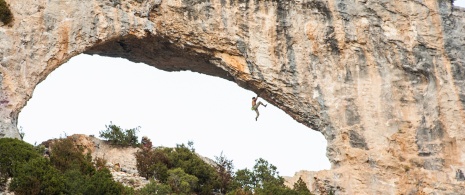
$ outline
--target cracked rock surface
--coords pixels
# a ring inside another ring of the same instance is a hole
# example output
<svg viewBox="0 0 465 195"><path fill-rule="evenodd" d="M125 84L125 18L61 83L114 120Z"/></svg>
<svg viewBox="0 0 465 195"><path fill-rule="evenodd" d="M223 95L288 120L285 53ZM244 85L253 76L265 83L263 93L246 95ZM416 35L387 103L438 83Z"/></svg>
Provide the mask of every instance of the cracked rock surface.
<svg viewBox="0 0 465 195"><path fill-rule="evenodd" d="M227 79L246 89L254 91L301 123L324 134L328 144L327 154L333 169L316 172L301 171L288 181L303 177L313 192L326 193L333 191L337 194L460 194L464 191L465 153L465 10L451 5L451 0L406 0L400 1L378 0L151 0L90 0L80 1L46 0L6 0L14 16L13 24L0 26L0 137L20 137L16 126L18 114L32 96L35 86L43 80L55 69L74 56L83 53L125 58L135 62L142 62L166 71L190 70Z"/></svg>

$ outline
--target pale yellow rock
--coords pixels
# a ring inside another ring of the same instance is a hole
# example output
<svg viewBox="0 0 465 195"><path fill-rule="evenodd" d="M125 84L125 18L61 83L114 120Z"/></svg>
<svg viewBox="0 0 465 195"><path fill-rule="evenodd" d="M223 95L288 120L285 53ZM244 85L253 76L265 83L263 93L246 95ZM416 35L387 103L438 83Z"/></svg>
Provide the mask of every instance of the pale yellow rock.
<svg viewBox="0 0 465 195"><path fill-rule="evenodd" d="M0 137L19 137L16 125L18 114L32 96L34 88L55 69L74 56L83 53L120 57L150 65L168 71L189 70L220 77L235 82L241 87L260 93L264 99L282 109L296 120L322 133L328 141L327 155L332 165L332 170L313 173L301 172L288 181L295 181L302 175L314 193L327 193L332 190L339 194L461 194L465 185L465 128L464 121L465 87L465 10L451 6L450 0L413 0L391 1L365 0L240 1L232 0L94 0L80 1L46 0L7 0L15 17L11 26L0 26Z"/></svg>

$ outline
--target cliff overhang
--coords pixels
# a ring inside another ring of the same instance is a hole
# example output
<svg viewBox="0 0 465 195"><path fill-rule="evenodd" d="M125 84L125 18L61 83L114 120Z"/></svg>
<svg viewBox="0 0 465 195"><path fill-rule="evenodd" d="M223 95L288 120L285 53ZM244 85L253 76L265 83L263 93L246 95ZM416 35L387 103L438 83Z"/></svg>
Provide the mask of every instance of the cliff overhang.
<svg viewBox="0 0 465 195"><path fill-rule="evenodd" d="M220 77L236 83L241 87L261 94L264 99L283 110L296 120L323 134L328 142L327 155L332 165L332 170L313 173L303 172L296 176L304 176L314 192L324 193L334 190L339 194L462 193L464 183L463 172L465 168L465 126L464 120L465 90L465 10L453 6L449 0L399 1L352 0L295 0L291 1L185 0L128 0L48 1L6 0L14 16L12 24L0 26L0 137L20 137L16 126L18 114L32 96L35 86L43 80L55 69L74 56L84 53L126 58L168 71L189 70Z"/></svg>

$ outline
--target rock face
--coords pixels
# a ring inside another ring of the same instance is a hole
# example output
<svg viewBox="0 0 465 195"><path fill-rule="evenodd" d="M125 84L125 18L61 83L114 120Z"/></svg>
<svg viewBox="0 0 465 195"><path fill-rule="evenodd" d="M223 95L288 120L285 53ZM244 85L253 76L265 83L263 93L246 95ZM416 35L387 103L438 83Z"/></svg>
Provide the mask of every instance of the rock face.
<svg viewBox="0 0 465 195"><path fill-rule="evenodd" d="M298 121L323 134L328 142L327 155L332 165L332 170L313 173L302 172L312 191L324 193L332 190L338 194L458 194L464 191L465 153L465 10L452 6L450 0L406 0L400 1L378 0L128 0L90 0L80 1L46 0L7 0L14 16L13 24L0 26L0 137L19 137L16 125L19 113L33 93L34 87L56 68L74 56L83 53L121 57L169 71L189 70L216 76L235 82L241 87L261 94L264 99L280 108Z"/></svg>

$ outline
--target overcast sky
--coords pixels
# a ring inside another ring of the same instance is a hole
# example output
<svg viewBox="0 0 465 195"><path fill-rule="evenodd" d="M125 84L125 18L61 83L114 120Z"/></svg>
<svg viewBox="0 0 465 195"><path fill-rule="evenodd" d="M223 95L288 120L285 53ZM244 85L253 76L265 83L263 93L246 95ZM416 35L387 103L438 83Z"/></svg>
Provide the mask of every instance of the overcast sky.
<svg viewBox="0 0 465 195"><path fill-rule="evenodd" d="M79 133L96 135L111 122L126 129L140 126L139 138L145 135L151 139L155 146L166 146L173 147L177 144L193 141L197 152L212 159L223 152L226 157L233 160L236 169L252 168L257 158L262 158L275 165L282 176L291 176L298 170L318 170L329 169L330 165L326 155L326 141L321 133L312 130L294 120L282 111L271 105L259 109L261 114L258 121L255 121L255 112L251 111L251 97L256 94L239 87L233 83L220 78L189 72L165 72L146 65L133 63L123 59L84 55L80 55L73 58L53 72L41 83L36 88L32 97L20 114L18 125L25 133L25 141L34 144L50 139ZM465 8L465 0L458 0L454 3Z"/></svg>
<svg viewBox="0 0 465 195"><path fill-rule="evenodd" d="M192 72L165 72L144 64L133 63L123 59L84 55L78 55L57 69L36 87L33 96L19 115L19 126L25 133L25 141L38 144L45 140L78 133L98 135L99 131L104 130L106 125L111 122L126 129L140 126L139 137L148 136L156 146L173 146L193 140L197 153L213 159L223 153L227 158L232 159L236 168L252 168L257 158L262 158L275 165L283 176L289 176L300 170L316 170L329 169L330 165L326 155L326 141L320 133L312 130L294 120L282 111L271 105L259 108L260 114L259 120L255 122L255 112L251 110L251 98L255 94L240 87L234 83L220 78Z"/></svg>

